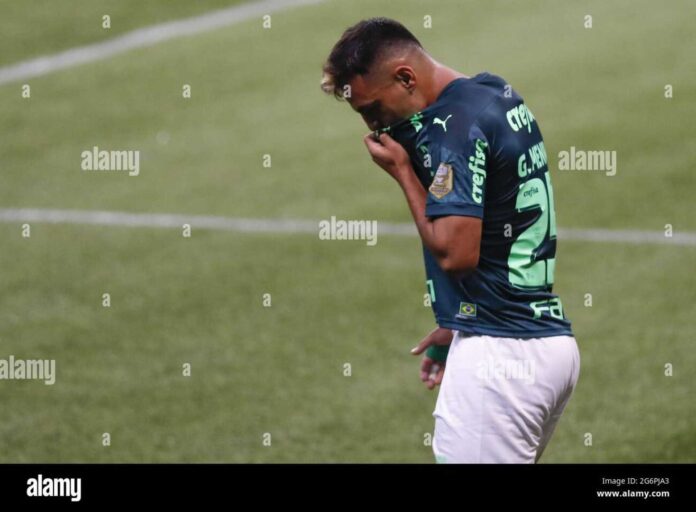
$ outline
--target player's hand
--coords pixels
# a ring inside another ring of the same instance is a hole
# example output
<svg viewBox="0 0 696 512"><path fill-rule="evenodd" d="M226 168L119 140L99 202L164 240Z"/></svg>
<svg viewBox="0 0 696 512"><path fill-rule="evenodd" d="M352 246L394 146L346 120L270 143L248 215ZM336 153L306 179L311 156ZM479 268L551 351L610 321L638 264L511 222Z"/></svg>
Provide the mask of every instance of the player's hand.
<svg viewBox="0 0 696 512"><path fill-rule="evenodd" d="M420 373L420 377L428 389L432 390L437 386L441 384L444 374L445 368L445 361L436 361L425 355L421 363ZM412 354L417 356L424 352L430 345L449 345L453 338L453 330L438 327L426 336L416 347L411 350Z"/></svg>
<svg viewBox="0 0 696 512"><path fill-rule="evenodd" d="M405 149L397 142L386 133L379 134L379 143L372 138L372 132L364 137L364 142L374 162L390 174L395 179L400 182L402 175L410 171L410 159Z"/></svg>

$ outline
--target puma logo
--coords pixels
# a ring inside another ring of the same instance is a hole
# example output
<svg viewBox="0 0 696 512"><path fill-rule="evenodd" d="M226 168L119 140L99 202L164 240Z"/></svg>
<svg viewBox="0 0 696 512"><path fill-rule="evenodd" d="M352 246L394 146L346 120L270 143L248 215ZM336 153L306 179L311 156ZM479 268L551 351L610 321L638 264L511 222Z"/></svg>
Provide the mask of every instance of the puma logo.
<svg viewBox="0 0 696 512"><path fill-rule="evenodd" d="M450 117L452 117L452 115L450 113L444 121L436 117L433 122L433 125L437 124L441 124L443 126L443 130L446 132L447 131L446 126L446 124Z"/></svg>

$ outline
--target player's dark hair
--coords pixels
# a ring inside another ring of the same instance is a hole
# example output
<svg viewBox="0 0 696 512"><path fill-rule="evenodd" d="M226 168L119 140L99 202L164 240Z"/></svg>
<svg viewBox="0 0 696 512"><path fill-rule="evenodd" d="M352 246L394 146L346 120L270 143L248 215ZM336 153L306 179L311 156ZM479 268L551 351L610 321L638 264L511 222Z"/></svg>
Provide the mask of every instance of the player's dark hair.
<svg viewBox="0 0 696 512"><path fill-rule="evenodd" d="M334 46L323 68L322 90L327 93L332 94L338 99L343 99L343 88L354 76L366 74L377 57L387 49L403 45L414 45L422 49L421 43L407 28L397 21L383 17L377 17L360 21L346 30Z"/></svg>

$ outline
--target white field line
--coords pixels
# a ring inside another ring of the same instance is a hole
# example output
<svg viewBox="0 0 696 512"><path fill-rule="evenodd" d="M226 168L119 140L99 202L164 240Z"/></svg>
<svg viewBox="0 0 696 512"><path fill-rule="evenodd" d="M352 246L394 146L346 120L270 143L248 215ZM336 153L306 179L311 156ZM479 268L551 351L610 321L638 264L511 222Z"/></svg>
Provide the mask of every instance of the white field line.
<svg viewBox="0 0 696 512"><path fill-rule="evenodd" d="M202 15L144 27L105 41L73 48L53 55L48 55L0 67L0 85L45 75L57 71L108 58L131 50L150 46L176 38L199 34L292 7L318 3L325 0L263 0L256 2L251 2L206 13Z"/></svg>
<svg viewBox="0 0 696 512"><path fill-rule="evenodd" d="M319 234L319 221L296 219L262 219L176 214L162 214L75 210L33 209L0 209L0 222L15 223L89 224L93 225L127 227L170 228L180 228L187 223L194 229L215 230L254 233L290 233ZM658 244L684 246L696 246L696 233L673 233L673 237L666 237L663 232L654 231L559 228L558 236L561 241L568 240L591 242L612 242L638 244ZM417 232L412 224L404 223L391 223L378 221L377 230L380 235L416 236Z"/></svg>

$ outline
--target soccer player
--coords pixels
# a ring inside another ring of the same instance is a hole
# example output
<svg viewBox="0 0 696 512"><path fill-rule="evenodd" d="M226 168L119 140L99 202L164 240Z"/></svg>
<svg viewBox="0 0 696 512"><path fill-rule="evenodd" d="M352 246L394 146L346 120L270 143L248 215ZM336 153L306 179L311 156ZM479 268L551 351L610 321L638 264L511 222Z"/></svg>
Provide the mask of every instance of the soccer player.
<svg viewBox="0 0 696 512"><path fill-rule="evenodd" d="M430 389L441 386L433 414L435 421L433 448L436 462L467 463L532 463L538 461L578 381L580 360L577 344L559 297L552 293L556 246L554 199L544 143L535 117L519 95L501 77L485 72L469 77L434 60L410 31L392 19L374 18L358 22L343 33L323 67L322 90L340 99L345 99L373 132L363 138L372 160L394 178L403 191L422 242L428 290L438 326L411 351L417 355L427 350L421 366L421 378Z"/></svg>

